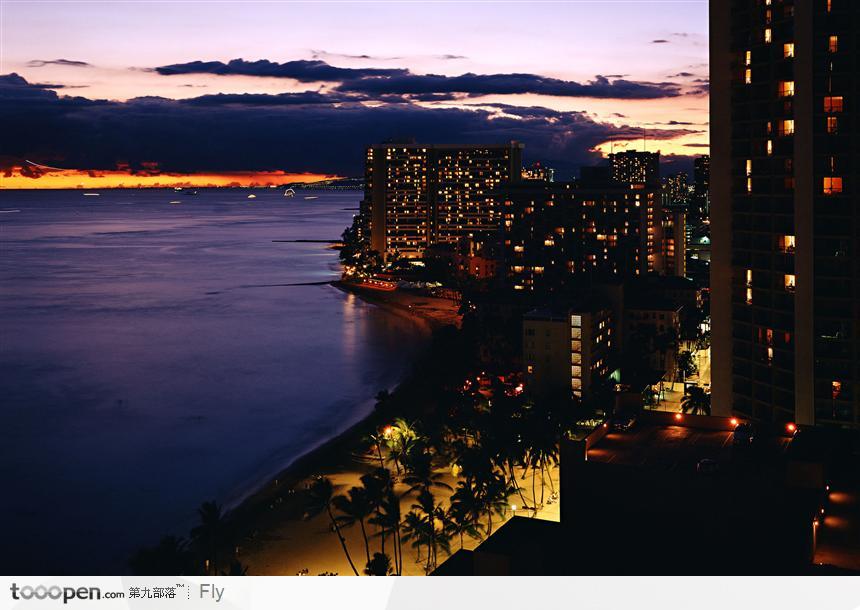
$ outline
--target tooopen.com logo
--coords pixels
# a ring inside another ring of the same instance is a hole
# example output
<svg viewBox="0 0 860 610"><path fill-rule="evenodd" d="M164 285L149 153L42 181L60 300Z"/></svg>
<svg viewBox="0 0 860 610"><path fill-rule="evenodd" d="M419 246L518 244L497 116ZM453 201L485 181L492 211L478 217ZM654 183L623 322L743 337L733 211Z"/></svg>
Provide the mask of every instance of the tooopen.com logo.
<svg viewBox="0 0 860 610"><path fill-rule="evenodd" d="M48 599L57 601L62 600L65 605L72 600L102 600L102 591L96 587L61 587L56 585L48 587L41 585L35 587L31 586L20 587L14 582L10 588L13 600L44 600ZM106 592L103 598L108 599L125 598L124 592Z"/></svg>

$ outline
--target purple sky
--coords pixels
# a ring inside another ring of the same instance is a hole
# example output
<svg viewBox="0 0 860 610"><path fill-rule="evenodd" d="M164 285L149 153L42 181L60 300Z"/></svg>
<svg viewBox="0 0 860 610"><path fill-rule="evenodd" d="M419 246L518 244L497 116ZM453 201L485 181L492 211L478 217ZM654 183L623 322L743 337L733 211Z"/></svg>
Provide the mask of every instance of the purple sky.
<svg viewBox="0 0 860 610"><path fill-rule="evenodd" d="M559 124L558 139L570 140L579 129L602 125L615 147L643 146L635 130L642 127L652 130L648 149L683 155L700 153L707 142L707 1L600 0L587 2L148 2L3 2L1 74L17 73L30 84L59 85L56 94L122 102L142 96L158 96L175 100L226 93L275 94L305 92L361 94L362 99L328 99L326 103L358 105L365 109L386 107L408 111L454 109L484 110L484 126L494 118L517 119L506 107L549 109L557 114L542 118L543 127ZM210 74L184 69L179 74L163 75L153 68L191 62L226 62L238 58L276 62L318 60L339 68L408 69L408 85L387 81L378 93L379 80L345 83L338 79L313 81L284 77ZM600 74L617 85L611 98L590 97L599 88L587 87L580 93L556 95L558 80L587 86ZM484 75L526 74L550 82L531 86L529 80L513 94ZM426 74L446 76L479 75L476 79L427 84ZM656 87L673 94L637 95L624 82ZM545 153L539 144L533 149L552 160L570 152L562 146ZM284 167L287 157L278 166L286 170L344 171L337 167ZM581 145L608 151L596 132ZM432 89L437 98L416 97L412 88ZM117 114L129 121L127 104L114 104ZM442 96L454 83L465 90L461 94ZM581 112L579 123L568 125L565 116ZM87 120L102 121L105 110L97 117L90 108ZM385 94L408 95L408 99L392 99ZM68 158L68 152L56 152L55 157ZM374 137L375 133L362 131L361 137ZM550 135L541 141L552 147ZM397 129L409 129L405 120Z"/></svg>

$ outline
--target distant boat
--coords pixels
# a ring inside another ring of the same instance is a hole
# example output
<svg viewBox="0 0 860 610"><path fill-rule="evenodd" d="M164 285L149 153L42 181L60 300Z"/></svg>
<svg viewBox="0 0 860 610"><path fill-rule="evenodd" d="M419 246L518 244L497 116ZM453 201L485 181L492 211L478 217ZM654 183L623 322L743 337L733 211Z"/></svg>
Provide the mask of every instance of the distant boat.
<svg viewBox="0 0 860 610"><path fill-rule="evenodd" d="M179 204L182 202L179 200L173 200L168 203L172 204Z"/></svg>
<svg viewBox="0 0 860 610"><path fill-rule="evenodd" d="M290 188L287 188L284 193L284 197L294 197L295 193L294 189Z"/></svg>
<svg viewBox="0 0 860 610"><path fill-rule="evenodd" d="M100 196L100 193L90 192L86 192L82 194L85 196Z"/></svg>
<svg viewBox="0 0 860 610"><path fill-rule="evenodd" d="M247 197L247 199L255 199L256 197L256 195L254 194L249 194Z"/></svg>
<svg viewBox="0 0 860 610"><path fill-rule="evenodd" d="M304 199L307 200L311 200L316 199L319 197L317 196L305 196Z"/></svg>

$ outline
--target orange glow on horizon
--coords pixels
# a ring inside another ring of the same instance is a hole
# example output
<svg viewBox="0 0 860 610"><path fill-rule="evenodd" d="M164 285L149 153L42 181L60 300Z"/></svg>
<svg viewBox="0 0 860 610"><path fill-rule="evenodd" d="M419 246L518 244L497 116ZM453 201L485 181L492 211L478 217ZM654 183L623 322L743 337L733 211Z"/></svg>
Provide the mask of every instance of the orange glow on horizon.
<svg viewBox="0 0 860 610"><path fill-rule="evenodd" d="M312 173L289 173L284 171L203 173L191 174L158 173L150 174L145 173L137 174L122 170L87 171L77 170L48 171L37 177L22 175L20 167L14 167L0 174L0 189L93 189L126 188L191 187L202 188L206 187L253 186L259 187L276 186L299 182L315 182L340 178L336 175Z"/></svg>

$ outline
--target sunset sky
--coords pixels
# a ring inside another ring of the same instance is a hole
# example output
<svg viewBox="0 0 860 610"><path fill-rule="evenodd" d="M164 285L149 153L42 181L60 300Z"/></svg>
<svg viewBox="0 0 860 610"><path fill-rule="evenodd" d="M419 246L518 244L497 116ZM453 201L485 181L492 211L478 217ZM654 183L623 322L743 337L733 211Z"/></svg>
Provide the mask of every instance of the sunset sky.
<svg viewBox="0 0 860 610"><path fill-rule="evenodd" d="M187 183L192 184L279 183L295 174L360 176L365 145L394 138L440 143L500 142L516 138L526 143L526 161L542 160L564 177L574 176L581 165L599 162L602 152L642 146L663 152L669 168L688 169L690 156L707 152L707 1L439 2L10 2L2 1L2 61L0 67L1 186L11 188ZM27 165L26 160L67 172Z"/></svg>

